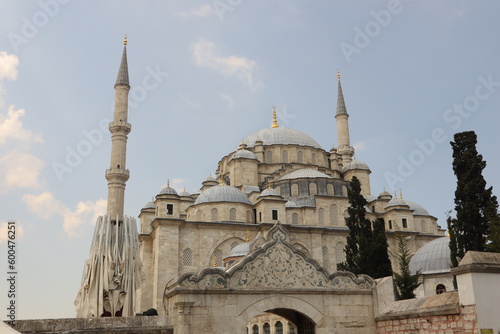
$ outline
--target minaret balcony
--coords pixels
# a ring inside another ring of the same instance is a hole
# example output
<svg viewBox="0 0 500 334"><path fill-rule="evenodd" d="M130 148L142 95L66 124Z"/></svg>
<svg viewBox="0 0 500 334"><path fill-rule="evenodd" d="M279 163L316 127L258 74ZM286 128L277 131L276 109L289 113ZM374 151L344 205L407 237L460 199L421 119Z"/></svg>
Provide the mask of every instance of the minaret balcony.
<svg viewBox="0 0 500 334"><path fill-rule="evenodd" d="M112 134L117 133L122 133L126 135L126 134L130 133L132 125L130 123L122 121L115 121L109 123L109 130Z"/></svg>
<svg viewBox="0 0 500 334"><path fill-rule="evenodd" d="M106 170L105 176L108 181L120 181L125 182L129 179L130 173L131 172L127 169L116 168L112 168Z"/></svg>

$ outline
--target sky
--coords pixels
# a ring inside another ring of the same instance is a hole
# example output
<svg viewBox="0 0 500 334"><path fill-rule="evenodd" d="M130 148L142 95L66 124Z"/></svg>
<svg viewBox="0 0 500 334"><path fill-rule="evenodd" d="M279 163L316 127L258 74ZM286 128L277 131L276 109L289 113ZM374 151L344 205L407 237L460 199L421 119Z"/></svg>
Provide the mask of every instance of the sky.
<svg viewBox="0 0 500 334"><path fill-rule="evenodd" d="M127 166L131 175L126 187L125 214L134 217L170 181L171 187L195 193L210 173L214 176L219 159L233 151L244 137L271 124L273 106L277 107L279 124L309 134L327 151L338 144L334 117L337 97L337 69L340 73L349 119L351 142L356 150L356 159L370 165L372 194L376 196L385 189L422 205L445 227L446 211L453 209L456 180L452 170L451 140L456 132L474 130L478 137L477 149L487 163L483 175L496 196L500 191L499 130L500 83L499 2L386 0L344 1L297 0L121 1L42 0L38 1L0 0L0 266L5 278L0 280L0 309L8 308L7 221L16 222L16 319L75 317L74 301L89 252L95 221L106 210L107 182L103 175L110 162L110 135L106 126L113 116L114 86L122 52L124 34L129 35L127 48L130 80L129 121L132 125L127 148Z"/></svg>

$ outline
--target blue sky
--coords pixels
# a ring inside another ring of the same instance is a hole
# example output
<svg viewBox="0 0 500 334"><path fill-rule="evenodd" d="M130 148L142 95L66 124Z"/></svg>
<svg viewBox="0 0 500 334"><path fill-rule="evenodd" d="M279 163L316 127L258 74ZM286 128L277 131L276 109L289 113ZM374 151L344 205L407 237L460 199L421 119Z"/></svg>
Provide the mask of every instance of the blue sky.
<svg viewBox="0 0 500 334"><path fill-rule="evenodd" d="M96 216L104 213L108 187L103 173L109 166L110 136L104 124L112 118L113 88L121 56L123 35L128 34L128 61L132 89L129 116L132 127L128 142L127 163L131 176L127 184L125 214L136 217L142 208L169 180L177 190L197 191L205 177L215 173L219 159L233 150L244 136L270 125L273 105L277 106L280 125L295 128L313 137L326 150L337 144L335 113L337 85L336 70L340 69L350 125L351 142L356 148L356 158L370 165L372 194L377 195L385 188L421 204L445 226L445 211L453 208L455 181L449 142L457 131L474 130L478 136L478 149L488 164L483 174L496 195L500 188L498 142L500 93L498 1L360 1L355 3L334 1L250 1L240 0L192 1L86 1L52 0L28 1L0 0L0 227L1 267L6 271L6 221L15 220L18 228L18 319L72 317L75 313L74 302L89 249ZM7 306L6 294L1 292L0 305ZM8 291L5 280L1 279L0 291Z"/></svg>

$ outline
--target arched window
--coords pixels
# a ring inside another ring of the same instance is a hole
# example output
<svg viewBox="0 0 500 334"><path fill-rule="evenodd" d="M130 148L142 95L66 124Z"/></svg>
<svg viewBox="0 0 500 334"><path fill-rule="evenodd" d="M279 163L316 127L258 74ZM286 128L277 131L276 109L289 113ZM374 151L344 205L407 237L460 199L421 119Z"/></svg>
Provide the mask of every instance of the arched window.
<svg viewBox="0 0 500 334"><path fill-rule="evenodd" d="M229 220L231 221L235 221L236 219L236 210L235 208L231 208L229 214Z"/></svg>
<svg viewBox="0 0 500 334"><path fill-rule="evenodd" d="M316 195L317 193L317 185L314 183L310 183L309 186L309 191L311 196Z"/></svg>
<svg viewBox="0 0 500 334"><path fill-rule="evenodd" d="M282 150L282 162L284 163L288 163L288 153L285 149L283 152Z"/></svg>
<svg viewBox="0 0 500 334"><path fill-rule="evenodd" d="M316 154L314 153L312 153L312 164L316 164Z"/></svg>
<svg viewBox="0 0 500 334"><path fill-rule="evenodd" d="M298 185L296 184L292 184L291 189L291 196L298 196Z"/></svg>
<svg viewBox="0 0 500 334"><path fill-rule="evenodd" d="M182 261L183 266L192 266L192 250L189 248L187 248L183 250L183 254Z"/></svg>
<svg viewBox="0 0 500 334"><path fill-rule="evenodd" d="M324 225L324 209L322 208L321 207L318 211L318 224L320 225Z"/></svg>
<svg viewBox="0 0 500 334"><path fill-rule="evenodd" d="M337 205L333 204L330 207L330 225L335 226L339 226L338 215L338 209Z"/></svg>
<svg viewBox="0 0 500 334"><path fill-rule="evenodd" d="M213 208L211 211L211 221L214 222L218 221L219 219L218 214L218 210L217 208Z"/></svg>
<svg viewBox="0 0 500 334"><path fill-rule="evenodd" d="M273 162L272 151L266 151L266 163L271 163Z"/></svg>
<svg viewBox="0 0 500 334"><path fill-rule="evenodd" d="M427 225L425 220L422 220L421 223L421 231L422 233L426 233L427 231Z"/></svg>
<svg viewBox="0 0 500 334"><path fill-rule="evenodd" d="M323 266L328 269L329 269L330 265L329 256L329 252L328 247L324 246L322 250L323 256Z"/></svg>
<svg viewBox="0 0 500 334"><path fill-rule="evenodd" d="M303 163L303 153L302 151L298 151L297 154L297 159L298 163Z"/></svg>
<svg viewBox="0 0 500 334"><path fill-rule="evenodd" d="M336 244L335 248L335 252L336 264L338 264L346 261L346 258L344 250L344 245L340 242Z"/></svg>
<svg viewBox="0 0 500 334"><path fill-rule="evenodd" d="M327 194L331 196L335 195L334 194L334 188L333 184L328 184L327 187Z"/></svg>
<svg viewBox="0 0 500 334"><path fill-rule="evenodd" d="M292 216L292 225L297 225L299 222L299 217L298 213L293 213Z"/></svg>
<svg viewBox="0 0 500 334"><path fill-rule="evenodd" d="M202 214L201 210L197 210L196 215L196 221L201 221Z"/></svg>
<svg viewBox="0 0 500 334"><path fill-rule="evenodd" d="M283 324L279 321L275 323L275 334L283 334Z"/></svg>
<svg viewBox="0 0 500 334"><path fill-rule="evenodd" d="M220 249L216 249L213 254L211 261L212 261L211 266L211 267L215 265L217 267L222 267L222 250Z"/></svg>
<svg viewBox="0 0 500 334"><path fill-rule="evenodd" d="M263 330L264 334L270 334L270 327L269 323L265 323L263 326Z"/></svg>
<svg viewBox="0 0 500 334"><path fill-rule="evenodd" d="M293 324L291 323L289 323L289 334L295 334L295 328Z"/></svg>
<svg viewBox="0 0 500 334"><path fill-rule="evenodd" d="M247 210L246 215L246 219L247 223L252 223L252 216L250 210Z"/></svg>
<svg viewBox="0 0 500 334"><path fill-rule="evenodd" d="M446 292L446 287L442 284L438 284L436 287L436 294L441 294Z"/></svg>
<svg viewBox="0 0 500 334"><path fill-rule="evenodd" d="M259 334L259 330L258 325L254 325L252 328L252 334Z"/></svg>

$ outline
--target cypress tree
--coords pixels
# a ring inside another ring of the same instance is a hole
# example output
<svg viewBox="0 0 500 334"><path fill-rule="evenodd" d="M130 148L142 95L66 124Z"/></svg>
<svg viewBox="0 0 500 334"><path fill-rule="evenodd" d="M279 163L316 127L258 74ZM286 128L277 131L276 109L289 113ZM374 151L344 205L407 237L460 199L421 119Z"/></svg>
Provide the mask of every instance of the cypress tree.
<svg viewBox="0 0 500 334"><path fill-rule="evenodd" d="M379 278L388 276L392 276L392 267L388 252L388 247L387 238L385 232L385 224L383 219L379 219L373 222L373 239L371 256L372 258L371 277L375 278Z"/></svg>
<svg viewBox="0 0 500 334"><path fill-rule="evenodd" d="M350 205L348 209L348 217L345 218L346 224L349 229L349 234L347 237L347 244L344 250L346 257L346 261L337 265L337 270L343 270L350 271L356 274L366 274L374 278L378 278L392 274L390 262L387 249L388 247L384 229L383 222L374 222L374 230L372 230L372 224L366 217L366 207L367 202L361 193L361 182L354 176L349 185L348 192L348 198Z"/></svg>
<svg viewBox="0 0 500 334"><path fill-rule="evenodd" d="M454 140L451 144L453 151L453 170L457 178L457 187L455 193L455 209L457 216L448 220L451 241L450 246L453 266L457 261L457 257L461 259L468 250L479 251L487 251L487 236L496 229L490 227L490 222L494 222L498 220L498 215L497 211L498 205L496 197L492 195L492 187L486 189L486 182L482 175L482 171L485 167L486 163L476 149L477 137L474 131L468 131L455 134Z"/></svg>
<svg viewBox="0 0 500 334"><path fill-rule="evenodd" d="M416 274L411 274L409 267L410 261L412 257L409 250L405 239L402 234L397 234L396 237L398 253L398 260L400 268L400 274L394 272L394 279L401 299L408 299L415 298L414 290L421 285L421 282L418 282L420 276L420 272L414 273Z"/></svg>

